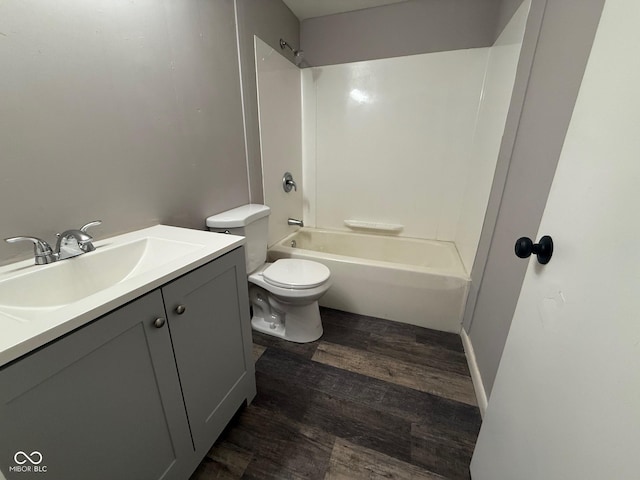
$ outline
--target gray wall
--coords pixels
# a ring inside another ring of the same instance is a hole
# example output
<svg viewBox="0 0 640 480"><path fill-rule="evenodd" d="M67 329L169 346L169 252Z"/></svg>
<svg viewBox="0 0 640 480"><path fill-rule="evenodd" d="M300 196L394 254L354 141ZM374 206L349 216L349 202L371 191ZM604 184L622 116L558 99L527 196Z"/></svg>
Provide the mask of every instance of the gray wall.
<svg viewBox="0 0 640 480"><path fill-rule="evenodd" d="M105 223L93 231L98 238L159 223L204 229L205 216L248 202L248 188L233 0L159 0L92 2L78 0L0 2L0 92L0 160L3 170L0 179L0 237L31 234L52 242L56 232L99 218ZM8 245L0 240L0 262L33 255L31 245Z"/></svg>
<svg viewBox="0 0 640 480"><path fill-rule="evenodd" d="M516 79L515 96L524 88L524 101L520 112L510 112L498 163L488 210L472 277L473 284L480 285L476 298L471 290L466 315L472 315L465 326L471 340L487 395L490 394L520 292L528 261L517 258L513 252L514 241L522 235L535 239L580 86L603 5L605 0L533 0L532 11L538 11L546 5L539 36L527 32L523 49L530 50L535 48L530 74ZM557 246L556 255L562 254L563 246ZM541 232L552 236L554 232Z"/></svg>
<svg viewBox="0 0 640 480"><path fill-rule="evenodd" d="M254 43L254 34L293 62L293 54L287 49L281 50L279 46L280 37L285 40L295 48L299 46L300 28L299 21L281 0L236 0L238 17L238 26L244 100L245 123L247 143L247 153L251 200L254 204L264 202L262 179L256 77Z"/></svg>
<svg viewBox="0 0 640 480"><path fill-rule="evenodd" d="M414 0L402 3L304 20L301 26L301 44L307 63L303 66L317 66L458 49L491 46L497 37L496 30L500 0Z"/></svg>
<svg viewBox="0 0 640 480"><path fill-rule="evenodd" d="M521 4L522 4L523 0L501 0L498 13L495 34L496 39L511 19Z"/></svg>

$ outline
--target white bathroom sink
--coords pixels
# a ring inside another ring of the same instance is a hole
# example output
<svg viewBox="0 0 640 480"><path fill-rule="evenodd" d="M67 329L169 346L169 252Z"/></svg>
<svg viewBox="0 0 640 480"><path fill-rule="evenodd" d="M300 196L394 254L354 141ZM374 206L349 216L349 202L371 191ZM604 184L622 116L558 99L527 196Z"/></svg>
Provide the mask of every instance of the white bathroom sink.
<svg viewBox="0 0 640 480"><path fill-rule="evenodd" d="M243 244L243 237L160 225L96 242L96 251L47 265L37 266L30 260L0 267L0 366L94 319Z"/></svg>
<svg viewBox="0 0 640 480"><path fill-rule="evenodd" d="M198 249L198 245L149 237L122 244L113 244L99 247L93 252L70 259L43 266L26 269L0 281L0 311L4 308L25 308L60 307L106 289L132 276L140 274Z"/></svg>

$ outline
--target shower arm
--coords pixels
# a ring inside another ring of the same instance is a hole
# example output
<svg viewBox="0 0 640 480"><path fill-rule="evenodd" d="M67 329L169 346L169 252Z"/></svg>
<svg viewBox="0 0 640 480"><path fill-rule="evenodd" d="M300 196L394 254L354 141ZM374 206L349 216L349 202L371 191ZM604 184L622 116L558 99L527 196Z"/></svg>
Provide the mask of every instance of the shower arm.
<svg viewBox="0 0 640 480"><path fill-rule="evenodd" d="M293 56L298 56L300 55L302 51L294 49L290 44L283 39L281 38L279 42L280 48L283 49L287 48L295 55Z"/></svg>

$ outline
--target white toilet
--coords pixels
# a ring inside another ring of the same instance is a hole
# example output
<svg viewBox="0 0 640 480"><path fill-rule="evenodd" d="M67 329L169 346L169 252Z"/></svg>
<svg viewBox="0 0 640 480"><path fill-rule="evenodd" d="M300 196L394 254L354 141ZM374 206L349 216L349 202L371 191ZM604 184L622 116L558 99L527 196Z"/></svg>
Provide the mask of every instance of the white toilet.
<svg viewBox="0 0 640 480"><path fill-rule="evenodd" d="M206 222L208 230L246 236L245 250L250 302L253 310L252 323L253 329L291 341L301 343L311 342L320 338L323 332L318 303L318 299L330 288L330 272L327 267L317 262L298 259L280 259L273 263L266 263L269 207L257 204L249 204L207 218Z"/></svg>

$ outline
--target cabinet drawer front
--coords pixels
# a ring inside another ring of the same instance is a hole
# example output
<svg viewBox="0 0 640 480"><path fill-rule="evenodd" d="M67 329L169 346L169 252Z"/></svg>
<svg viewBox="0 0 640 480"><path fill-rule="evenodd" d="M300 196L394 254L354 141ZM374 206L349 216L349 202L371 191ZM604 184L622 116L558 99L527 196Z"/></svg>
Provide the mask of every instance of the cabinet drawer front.
<svg viewBox="0 0 640 480"><path fill-rule="evenodd" d="M196 451L202 452L208 449L224 427L235 410L249 395L243 388L248 369L253 375L253 366L246 363L245 340L250 344L251 340L244 338L248 331L243 322L248 322L248 301L246 297L246 278L243 249L238 249L176 280L163 288L163 292L178 371Z"/></svg>
<svg viewBox="0 0 640 480"><path fill-rule="evenodd" d="M165 316L160 291L155 291L119 309L0 370L0 466L7 479L48 478L90 478L95 480L121 478L177 478L185 448L191 447L168 330L152 325L155 318ZM17 465L15 455L21 451L30 454L36 450L43 457L37 466L19 454ZM46 474L34 473L37 468L46 468Z"/></svg>

